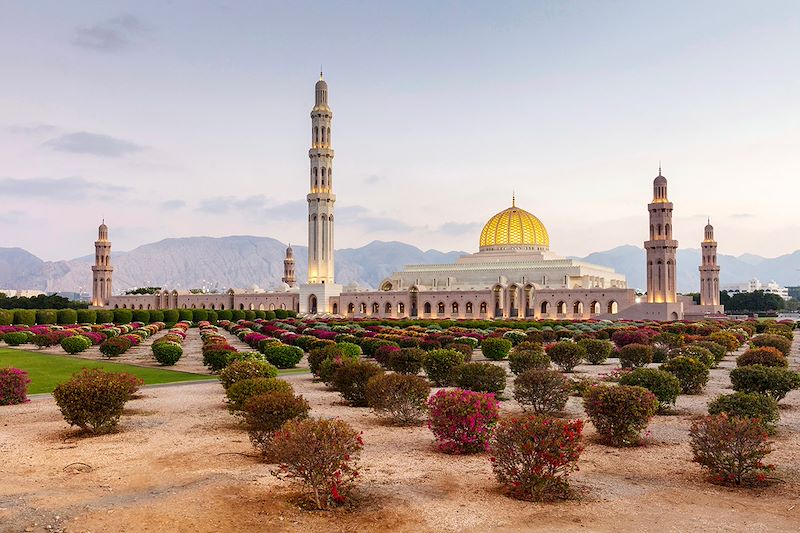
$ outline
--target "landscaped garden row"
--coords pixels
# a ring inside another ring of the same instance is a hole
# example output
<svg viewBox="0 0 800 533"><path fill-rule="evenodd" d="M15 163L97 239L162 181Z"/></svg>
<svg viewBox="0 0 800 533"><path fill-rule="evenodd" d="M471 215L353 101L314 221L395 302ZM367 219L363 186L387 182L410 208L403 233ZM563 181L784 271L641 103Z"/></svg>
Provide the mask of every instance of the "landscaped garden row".
<svg viewBox="0 0 800 533"><path fill-rule="evenodd" d="M183 354L182 344L187 335L187 331L191 326L191 322L179 322L163 336L152 343L152 352L155 359L162 365L167 366L171 366L178 362Z"/></svg>

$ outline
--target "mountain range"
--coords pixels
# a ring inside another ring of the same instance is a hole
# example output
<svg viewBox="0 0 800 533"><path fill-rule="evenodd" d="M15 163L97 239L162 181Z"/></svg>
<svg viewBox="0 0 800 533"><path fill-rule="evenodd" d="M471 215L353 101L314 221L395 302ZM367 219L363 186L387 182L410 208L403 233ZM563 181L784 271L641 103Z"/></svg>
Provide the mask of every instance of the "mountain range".
<svg viewBox="0 0 800 533"><path fill-rule="evenodd" d="M283 274L283 262L286 245L270 237L230 236L217 238L207 237L172 238L140 246L128 252L112 252L115 293L132 287L149 286L184 289L204 287L221 289L229 287L270 289L278 285ZM405 243L374 241L362 247L336 250L336 280L345 285L354 283L364 287L376 287L382 279L407 264L447 263L466 253L454 251L421 250ZM91 290L91 267L94 255L59 261L44 261L21 248L0 248L0 289L36 289L50 292ZM721 284L736 283L759 277L763 282L774 280L783 285L800 285L800 250L773 259L749 254L739 256L721 255L717 259L721 267ZM645 251L639 247L626 245L574 259L611 267L627 276L629 287L645 287ZM698 290L700 249L680 249L678 253L678 287L680 292L694 292ZM293 246L298 282L304 282L307 262L307 247Z"/></svg>

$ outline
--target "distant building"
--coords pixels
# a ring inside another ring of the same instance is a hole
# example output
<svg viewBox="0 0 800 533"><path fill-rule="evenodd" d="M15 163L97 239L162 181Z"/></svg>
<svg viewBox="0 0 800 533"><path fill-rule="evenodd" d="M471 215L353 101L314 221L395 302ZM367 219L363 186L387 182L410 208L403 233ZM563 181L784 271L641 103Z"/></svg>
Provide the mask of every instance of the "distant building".
<svg viewBox="0 0 800 533"><path fill-rule="evenodd" d="M8 297L25 297L29 298L47 294L43 291L34 289L0 289L0 293L4 294Z"/></svg>
<svg viewBox="0 0 800 533"><path fill-rule="evenodd" d="M771 281L767 283L763 283L759 280L754 278L749 281L744 283L724 285L721 290L731 295L739 293L751 293L757 291L762 291L765 293L775 294L786 300L790 300L789 288L782 286L775 281Z"/></svg>

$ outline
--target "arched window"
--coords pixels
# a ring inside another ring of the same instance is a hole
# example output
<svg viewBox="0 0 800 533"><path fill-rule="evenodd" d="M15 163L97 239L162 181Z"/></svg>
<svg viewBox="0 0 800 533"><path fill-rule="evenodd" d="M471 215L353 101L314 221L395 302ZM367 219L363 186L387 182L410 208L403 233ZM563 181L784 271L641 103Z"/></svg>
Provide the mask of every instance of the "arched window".
<svg viewBox="0 0 800 533"><path fill-rule="evenodd" d="M314 127L314 142L315 144L319 143L319 129L318 127Z"/></svg>
<svg viewBox="0 0 800 533"><path fill-rule="evenodd" d="M392 311L392 306L390 302L386 302L385 307L385 314L390 315Z"/></svg>
<svg viewBox="0 0 800 533"><path fill-rule="evenodd" d="M326 139L327 137L327 142L330 143L331 141L330 135L331 135L330 127L328 127L327 130Z"/></svg>
<svg viewBox="0 0 800 533"><path fill-rule="evenodd" d="M452 308L452 312L455 316L456 315L459 313L459 305L457 302L453 302L451 308Z"/></svg>
<svg viewBox="0 0 800 533"><path fill-rule="evenodd" d="M590 314L600 314L600 305L598 301L592 301L590 305Z"/></svg>
<svg viewBox="0 0 800 533"><path fill-rule="evenodd" d="M443 302L439 302L437 305L437 313L441 315L445 313L445 306Z"/></svg>
<svg viewBox="0 0 800 533"><path fill-rule="evenodd" d="M583 313L583 303L580 301L575 301L573 305L573 314L578 315L582 315Z"/></svg>
<svg viewBox="0 0 800 533"><path fill-rule="evenodd" d="M403 315L405 312L405 307L404 303L400 302L397 307L398 307L398 313L399 315Z"/></svg>
<svg viewBox="0 0 800 533"><path fill-rule="evenodd" d="M355 309L355 307L353 303L352 302L348 304L347 310L348 314L353 314Z"/></svg>
<svg viewBox="0 0 800 533"><path fill-rule="evenodd" d="M225 310L225 305L223 304L220 305L220 310Z"/></svg>
<svg viewBox="0 0 800 533"><path fill-rule="evenodd" d="M192 309L194 309L197 307L195 306L197 305L193 304L191 306ZM242 307L243 309L243 306Z"/></svg>
<svg viewBox="0 0 800 533"><path fill-rule="evenodd" d="M367 308L366 303L362 302L359 305L359 312L362 314L366 314L367 310Z"/></svg>
<svg viewBox="0 0 800 533"><path fill-rule="evenodd" d="M543 316L544 315L548 313L548 302L545 301L541 303L540 308L540 312Z"/></svg>
<svg viewBox="0 0 800 533"><path fill-rule="evenodd" d="M618 305L616 301L612 300L608 303L607 310L609 314L614 314L618 313Z"/></svg>
<svg viewBox="0 0 800 533"><path fill-rule="evenodd" d="M481 302L479 308L479 310L480 314L485 315L487 312L487 303L485 302Z"/></svg>
<svg viewBox="0 0 800 533"><path fill-rule="evenodd" d="M338 305L337 303L333 303L332 310L333 314L338 314Z"/></svg>
<svg viewBox="0 0 800 533"><path fill-rule="evenodd" d="M565 302L561 301L557 303L557 313L560 314L566 314L566 306Z"/></svg>
<svg viewBox="0 0 800 533"><path fill-rule="evenodd" d="M472 302L467 302L465 306L465 310L467 314L472 314L473 312L473 306Z"/></svg>
<svg viewBox="0 0 800 533"><path fill-rule="evenodd" d="M376 302L372 304L372 313L374 314L378 314L379 312L379 304Z"/></svg>
<svg viewBox="0 0 800 533"><path fill-rule="evenodd" d="M424 305L424 313L426 314L430 314L431 312L431 304L428 302L427 301Z"/></svg>

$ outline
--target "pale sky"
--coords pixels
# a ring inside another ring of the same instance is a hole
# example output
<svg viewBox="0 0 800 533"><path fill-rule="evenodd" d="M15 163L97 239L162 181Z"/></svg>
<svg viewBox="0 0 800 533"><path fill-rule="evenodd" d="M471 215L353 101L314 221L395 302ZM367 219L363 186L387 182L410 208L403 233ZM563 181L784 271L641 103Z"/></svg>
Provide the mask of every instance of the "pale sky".
<svg viewBox="0 0 800 533"><path fill-rule="evenodd" d="M321 63L331 90L338 248L361 246L373 240L398 240L426 249L476 251L481 227L491 215L509 206L513 189L519 206L537 215L549 229L552 250L563 255L583 255L625 244L641 245L647 234L647 204L660 159L675 207L675 231L681 247L698 247L707 215L713 218L721 253L774 256L800 249L798 206L800 166L800 1L375 2L0 1L0 246L20 246L45 259L66 259L92 253L97 225L104 216L116 251L172 236L253 234L305 245L311 106Z"/></svg>

